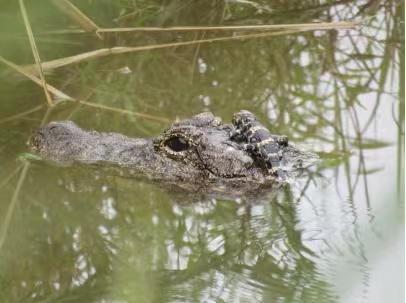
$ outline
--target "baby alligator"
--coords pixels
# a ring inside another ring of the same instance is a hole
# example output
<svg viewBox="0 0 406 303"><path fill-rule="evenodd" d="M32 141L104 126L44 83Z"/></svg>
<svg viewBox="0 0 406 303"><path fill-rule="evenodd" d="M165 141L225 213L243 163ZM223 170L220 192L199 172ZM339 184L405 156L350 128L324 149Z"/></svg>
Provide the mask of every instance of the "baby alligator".
<svg viewBox="0 0 406 303"><path fill-rule="evenodd" d="M271 134L269 130L258 121L255 115L250 112L245 110L242 110L234 114L232 122L235 129L231 133L231 139L243 144L243 149L250 153L254 159L258 162L260 166L267 170L268 173L276 175L277 171L276 167L279 166L283 156L283 147L288 146L288 140L287 136L280 136Z"/></svg>

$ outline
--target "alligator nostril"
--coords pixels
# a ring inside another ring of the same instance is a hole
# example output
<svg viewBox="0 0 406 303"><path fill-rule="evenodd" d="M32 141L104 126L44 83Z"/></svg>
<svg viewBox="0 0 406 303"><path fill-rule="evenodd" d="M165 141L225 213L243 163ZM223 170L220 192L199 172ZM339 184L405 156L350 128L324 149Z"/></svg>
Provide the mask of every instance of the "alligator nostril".
<svg viewBox="0 0 406 303"><path fill-rule="evenodd" d="M32 150L37 151L39 150L41 145L44 141L44 135L42 131L40 129L32 134L26 143L27 147L31 148Z"/></svg>

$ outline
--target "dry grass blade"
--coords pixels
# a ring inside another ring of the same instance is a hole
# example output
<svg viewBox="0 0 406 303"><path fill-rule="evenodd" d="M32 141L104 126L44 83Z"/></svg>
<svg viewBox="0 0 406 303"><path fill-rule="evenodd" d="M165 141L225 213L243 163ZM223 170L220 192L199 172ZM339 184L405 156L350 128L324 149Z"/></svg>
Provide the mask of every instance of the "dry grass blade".
<svg viewBox="0 0 406 303"><path fill-rule="evenodd" d="M99 33L100 29L95 23L80 10L73 4L68 0L53 0L52 3L62 12L75 22L86 32L94 32L100 40L104 37Z"/></svg>
<svg viewBox="0 0 406 303"><path fill-rule="evenodd" d="M292 24L282 24L248 25L217 26L186 26L164 27L135 27L113 28L100 28L96 31L99 33L130 32L167 32L202 31L255 31L288 30L325 30L334 29L338 30L343 29L352 29L364 23L366 19L359 21L351 21L329 22L312 23ZM64 30L58 30L42 32L41 34L82 34L89 31L77 29L66 29Z"/></svg>
<svg viewBox="0 0 406 303"><path fill-rule="evenodd" d="M131 47L117 47L101 49L84 53L78 55L67 57L45 62L42 64L43 70L50 70L77 63L110 55L150 50L167 48L172 47L186 46L199 44L233 40L250 39L264 37L277 36L308 31L308 30L286 30L282 31L252 34L248 34L214 38L170 43ZM30 73L36 73L35 65L24 66L24 70Z"/></svg>
<svg viewBox="0 0 406 303"><path fill-rule="evenodd" d="M0 61L2 62L11 68L22 74L34 82L42 87L44 85L43 81L32 74L28 72L23 68L11 62L0 56ZM67 95L55 88L49 84L45 83L47 90L45 91L49 91L57 97L63 100L74 100L73 98Z"/></svg>
<svg viewBox="0 0 406 303"><path fill-rule="evenodd" d="M312 24L298 24L276 25L271 25L275 28L291 27L293 29L287 29L278 31L262 33L237 35L231 36L197 40L180 42L151 45L132 47L117 47L101 49L84 53L77 55L58 59L42 63L43 70L49 70L59 68L64 66L114 54L120 54L124 53L157 49L172 47L185 46L206 43L233 40L258 38L263 37L276 36L318 30L341 29L351 28L359 24L359 22L352 22L348 21L346 22L316 23ZM35 73L35 67L31 65L23 67L31 73ZM244 27L233 27L233 29L241 29ZM205 27L194 27L202 29ZM222 27L212 27L217 29Z"/></svg>
<svg viewBox="0 0 406 303"><path fill-rule="evenodd" d="M6 213L5 218L1 221L3 221L3 223L0 230L0 250L1 250L3 246L7 236L8 230L10 226L11 220L18 200L18 196L21 190L21 188L23 184L26 177L29 166L29 162L25 162L22 169L16 188L14 192L9 206Z"/></svg>
<svg viewBox="0 0 406 303"><path fill-rule="evenodd" d="M140 113L127 110L110 107L105 105L101 105L85 101L78 100L79 103L90 107L102 109L120 113L124 114L128 114L148 119L166 123L170 122L170 120L162 117L159 117L143 113Z"/></svg>
<svg viewBox="0 0 406 303"><path fill-rule="evenodd" d="M45 125L51 113L53 108L48 107L41 121L40 125L41 127Z"/></svg>
<svg viewBox="0 0 406 303"><path fill-rule="evenodd" d="M241 26L237 25L233 26L188 26L166 27L138 27L116 28L101 28L97 30L101 33L112 32L155 32L170 31L168 32L177 31L218 31L241 30L247 31L248 30L310 30L342 29L350 29L357 26L362 22L356 21L341 21L339 22L326 22L314 23L292 24L283 24L261 25L249 25Z"/></svg>
<svg viewBox="0 0 406 303"><path fill-rule="evenodd" d="M158 121L167 123L171 120L165 118L137 112L101 105L96 104L81 100L78 100L71 97L62 92L50 85L46 84L49 90L54 94L58 96L63 96L65 100L69 101L73 101L87 106L115 112L124 114L128 114L139 117L151 120ZM31 74L17 65L13 63L8 61L0 56L0 60L9 66L25 76L40 86L44 85L39 78ZM16 115L11 117L5 118L4 120L0 120L0 123L12 120L13 119L18 118L26 114L39 110L35 107L29 111L22 113Z"/></svg>
<svg viewBox="0 0 406 303"><path fill-rule="evenodd" d="M46 82L41 65L41 62L39 54L36 46L35 41L26 10L24 3L24 0L19 0L20 9L23 17L24 22L33 54L36 64L37 65L40 77L48 105L51 106L53 105L53 102L47 88Z"/></svg>
<svg viewBox="0 0 406 303"><path fill-rule="evenodd" d="M42 109L43 107L43 105L39 105L34 107L33 108L23 112L21 112L15 115L7 117L7 118L0 119L0 124L3 123L17 119L38 111Z"/></svg>
<svg viewBox="0 0 406 303"><path fill-rule="evenodd" d="M23 166L24 165L20 165L16 167L17 168L13 170L8 177L5 178L0 184L0 188L4 187L18 172Z"/></svg>
<svg viewBox="0 0 406 303"><path fill-rule="evenodd" d="M111 49L100 49L98 50L92 51L68 57L58 59L45 62L44 61L42 65L43 69L47 71L65 66L72 64L77 63L88 60L92 58L96 58L106 56L112 53ZM31 74L38 74L38 72L35 65L28 65L28 66L21 67L27 72Z"/></svg>

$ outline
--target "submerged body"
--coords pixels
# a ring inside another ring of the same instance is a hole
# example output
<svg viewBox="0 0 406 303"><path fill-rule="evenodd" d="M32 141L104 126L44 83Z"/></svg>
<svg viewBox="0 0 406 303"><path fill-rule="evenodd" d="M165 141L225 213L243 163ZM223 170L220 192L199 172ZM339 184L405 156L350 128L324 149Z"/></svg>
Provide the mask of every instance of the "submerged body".
<svg viewBox="0 0 406 303"><path fill-rule="evenodd" d="M120 134L112 133L103 133L83 130L71 121L52 122L36 131L31 138L29 144L30 148L44 159L63 166L79 164L96 166L103 168L111 168L128 177L138 177L142 176L152 180L163 181L173 184L190 184L193 189L209 187L221 187L245 189L271 185L275 180L276 176L263 169L249 151L241 144L232 139L233 125L222 123L221 119L208 112L202 113L184 121L174 123L158 137L145 139L141 138L130 138ZM279 147L278 154L281 155L280 162L290 162L292 169L303 167L304 160L316 157L312 154L303 152L287 144Z"/></svg>

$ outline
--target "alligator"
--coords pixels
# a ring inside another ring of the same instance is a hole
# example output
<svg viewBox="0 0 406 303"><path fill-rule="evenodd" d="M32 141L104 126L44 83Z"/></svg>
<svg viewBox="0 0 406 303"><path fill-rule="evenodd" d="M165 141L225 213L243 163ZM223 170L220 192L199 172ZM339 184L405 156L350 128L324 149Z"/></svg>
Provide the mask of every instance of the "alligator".
<svg viewBox="0 0 406 303"><path fill-rule="evenodd" d="M29 148L42 159L60 166L80 166L87 165L116 172L125 177L142 177L151 180L173 184L185 189L197 190L210 188L222 191L247 191L270 186L276 182L283 183L290 172L297 171L312 164L317 160L317 156L313 153L302 151L288 143L278 145L278 166L279 170L278 174L271 173L261 165L245 147L243 143L233 138L236 129L235 125L223 123L221 119L208 112L203 112L183 121L175 122L158 136L153 138L132 138L116 133L107 133L84 130L71 121L62 121L52 122L34 131L28 142Z"/></svg>
<svg viewBox="0 0 406 303"><path fill-rule="evenodd" d="M288 137L283 135L281 136L272 134L264 125L259 122L254 114L246 110L242 110L234 114L232 122L235 128L230 137L235 140L242 143L243 149L249 152L253 157L269 174L278 175L278 167L283 157L284 147L288 146Z"/></svg>

